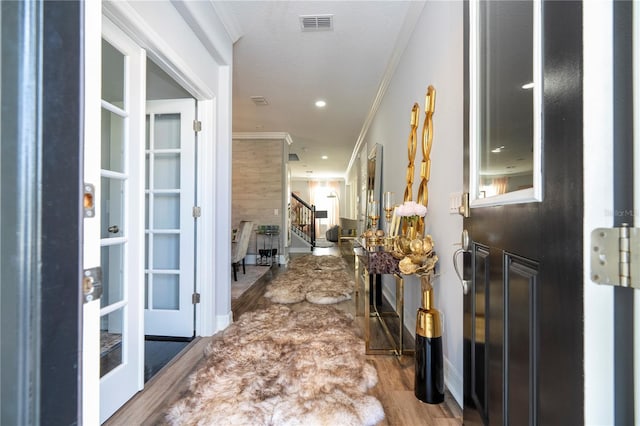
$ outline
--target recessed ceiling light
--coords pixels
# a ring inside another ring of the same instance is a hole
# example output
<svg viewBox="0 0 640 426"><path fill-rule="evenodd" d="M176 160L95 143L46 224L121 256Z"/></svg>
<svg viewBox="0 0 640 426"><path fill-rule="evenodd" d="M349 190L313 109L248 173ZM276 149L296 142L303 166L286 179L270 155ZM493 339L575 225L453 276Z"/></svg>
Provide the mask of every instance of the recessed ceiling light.
<svg viewBox="0 0 640 426"><path fill-rule="evenodd" d="M526 90L527 89L532 89L534 87L534 83L532 82L528 82L530 83L527 83L521 86L521 88Z"/></svg>
<svg viewBox="0 0 640 426"><path fill-rule="evenodd" d="M323 100L319 100L315 102L315 106L319 108L322 108L326 106L326 102Z"/></svg>
<svg viewBox="0 0 640 426"><path fill-rule="evenodd" d="M498 153L502 152L502 149L503 151L505 147L503 146L501 146L491 150L492 153Z"/></svg>
<svg viewBox="0 0 640 426"><path fill-rule="evenodd" d="M321 158L324 160L328 159L328 156L327 155L323 155Z"/></svg>

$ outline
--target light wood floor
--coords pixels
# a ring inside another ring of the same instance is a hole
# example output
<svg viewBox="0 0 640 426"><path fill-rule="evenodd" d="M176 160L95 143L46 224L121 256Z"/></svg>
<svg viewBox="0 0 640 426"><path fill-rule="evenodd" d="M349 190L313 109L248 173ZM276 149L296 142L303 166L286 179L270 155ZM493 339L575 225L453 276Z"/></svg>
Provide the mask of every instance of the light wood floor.
<svg viewBox="0 0 640 426"><path fill-rule="evenodd" d="M462 425L462 413L458 405L447 391L444 404L435 405L427 404L416 399L413 392L414 364L413 356L367 355L368 361L376 367L380 381L370 392L382 402L387 417L376 426ZM109 426L118 425L164 425L164 412L185 393L188 387L188 377L202 362L204 349L209 342L217 336L207 338L199 338L190 343L177 357L147 383L144 390L138 394L110 418L105 424ZM273 266L268 273L237 300L232 301L232 309L235 319L245 312L268 306L271 302L262 296L267 283L286 268ZM340 254L340 248L318 248L313 251L315 255ZM345 301L336 306L354 314L355 306L353 301ZM342 246L342 254L353 269L353 258L348 247ZM359 325L363 328L362 318L358 317Z"/></svg>

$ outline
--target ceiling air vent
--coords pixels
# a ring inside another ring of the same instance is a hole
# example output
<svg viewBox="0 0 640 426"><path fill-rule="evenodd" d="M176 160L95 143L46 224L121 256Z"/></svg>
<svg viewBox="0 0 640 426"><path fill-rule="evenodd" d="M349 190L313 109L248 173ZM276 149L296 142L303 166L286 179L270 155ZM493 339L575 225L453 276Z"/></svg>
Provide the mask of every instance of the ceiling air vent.
<svg viewBox="0 0 640 426"><path fill-rule="evenodd" d="M259 106L264 106L269 105L269 104L265 97L261 96L251 96L250 98L254 103L255 104Z"/></svg>
<svg viewBox="0 0 640 426"><path fill-rule="evenodd" d="M295 153L289 153L288 160L291 161L300 161L300 160L297 154Z"/></svg>
<svg viewBox="0 0 640 426"><path fill-rule="evenodd" d="M299 17L302 31L329 31L333 30L333 15L305 15Z"/></svg>

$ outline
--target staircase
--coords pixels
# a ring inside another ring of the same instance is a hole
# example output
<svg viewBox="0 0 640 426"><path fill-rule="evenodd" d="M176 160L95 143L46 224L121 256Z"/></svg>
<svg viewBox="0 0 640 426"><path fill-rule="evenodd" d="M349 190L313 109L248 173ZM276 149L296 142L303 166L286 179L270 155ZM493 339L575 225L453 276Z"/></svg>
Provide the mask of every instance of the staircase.
<svg viewBox="0 0 640 426"><path fill-rule="evenodd" d="M291 193L292 200L291 228L291 232L309 245L312 252L316 244L315 223L316 218L314 205L308 203L295 194Z"/></svg>

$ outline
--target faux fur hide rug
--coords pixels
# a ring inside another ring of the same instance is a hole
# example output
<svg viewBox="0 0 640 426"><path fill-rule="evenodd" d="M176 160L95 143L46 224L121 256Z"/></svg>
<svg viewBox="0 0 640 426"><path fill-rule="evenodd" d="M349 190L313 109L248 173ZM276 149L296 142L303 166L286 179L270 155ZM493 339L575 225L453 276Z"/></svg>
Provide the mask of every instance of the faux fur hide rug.
<svg viewBox="0 0 640 426"><path fill-rule="evenodd" d="M339 256L322 256L306 255L301 257L292 259L287 270L272 281L267 287L265 297L271 299L272 302L285 304L296 303L306 300L311 303L320 304L331 304L351 299L354 288L353 277L346 270L346 262Z"/></svg>
<svg viewBox="0 0 640 426"><path fill-rule="evenodd" d="M365 392L377 383L376 369L366 361L363 342L353 324L353 316L330 306L306 305L303 310L294 310L284 305L273 305L265 309L244 314L208 346L205 364L192 376L189 393L171 408L166 418L171 425L266 425L270 426L309 425L374 425L384 418L384 411L379 401Z"/></svg>

